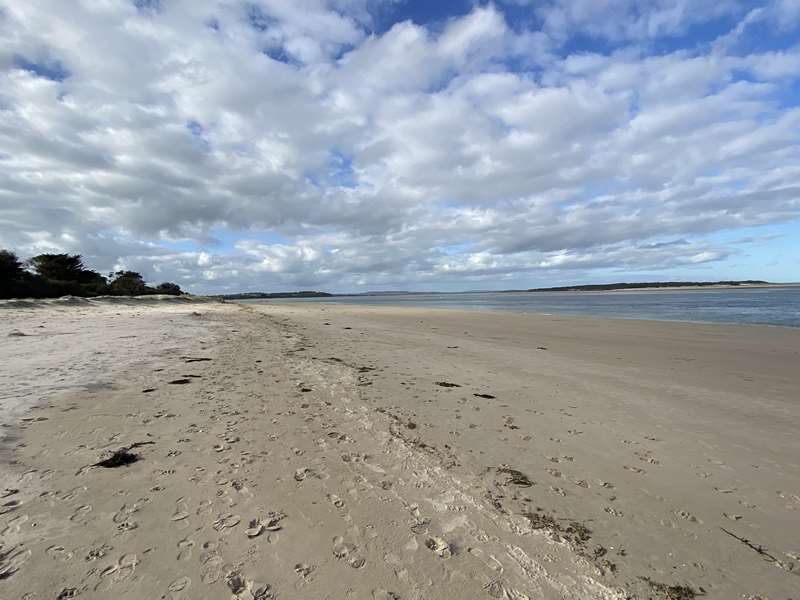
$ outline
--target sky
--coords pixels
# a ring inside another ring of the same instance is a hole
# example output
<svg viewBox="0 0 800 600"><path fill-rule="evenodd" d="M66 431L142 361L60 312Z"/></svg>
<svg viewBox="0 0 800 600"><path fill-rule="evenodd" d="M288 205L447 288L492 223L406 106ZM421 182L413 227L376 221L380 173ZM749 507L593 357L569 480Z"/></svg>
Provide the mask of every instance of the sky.
<svg viewBox="0 0 800 600"><path fill-rule="evenodd" d="M332 291L520 289L553 285L623 281L754 279L800 282L800 0L436 0L0 0L0 245L25 258L44 252L80 253L88 266L104 273L125 269L140 271L149 282L173 281L195 293L312 289Z"/></svg>

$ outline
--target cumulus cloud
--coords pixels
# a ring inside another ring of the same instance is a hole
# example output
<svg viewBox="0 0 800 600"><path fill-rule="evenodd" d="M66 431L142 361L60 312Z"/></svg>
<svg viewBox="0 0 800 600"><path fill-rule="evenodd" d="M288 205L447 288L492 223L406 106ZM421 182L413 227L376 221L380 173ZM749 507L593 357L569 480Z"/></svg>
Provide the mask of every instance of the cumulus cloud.
<svg viewBox="0 0 800 600"><path fill-rule="evenodd" d="M535 19L511 23L504 7L524 0L479 6L433 26L407 19L377 31L375 14L392 14L393 0L140 0L0 2L0 244L26 255L44 251L80 252L97 269L132 268L154 280L173 279L195 291L313 287L348 290L369 287L474 287L482 282L523 282L611 268L629 274L721 262L740 251L713 240L718 231L796 221L800 216L800 112L796 98L799 48L777 34L771 47L760 49L746 43L747 30L769 21L784 32L796 30L798 12L792 0L767 1L758 13L733 0L712 3L557 0L528 6ZM675 39L706 23L730 22L724 33L653 50L652 40ZM607 40L607 48L569 49L570 40L584 35Z"/></svg>

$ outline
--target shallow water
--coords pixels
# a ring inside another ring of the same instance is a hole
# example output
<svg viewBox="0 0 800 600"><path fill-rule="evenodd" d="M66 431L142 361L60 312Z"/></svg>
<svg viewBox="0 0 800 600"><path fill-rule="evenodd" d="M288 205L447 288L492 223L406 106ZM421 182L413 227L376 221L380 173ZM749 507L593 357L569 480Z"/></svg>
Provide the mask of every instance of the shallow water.
<svg viewBox="0 0 800 600"><path fill-rule="evenodd" d="M739 324L759 324L800 327L800 287L712 289L606 292L455 293L376 296L351 296L282 300L269 300L269 302L316 302L380 306L412 306L460 309L507 310L516 312L585 315L620 318Z"/></svg>

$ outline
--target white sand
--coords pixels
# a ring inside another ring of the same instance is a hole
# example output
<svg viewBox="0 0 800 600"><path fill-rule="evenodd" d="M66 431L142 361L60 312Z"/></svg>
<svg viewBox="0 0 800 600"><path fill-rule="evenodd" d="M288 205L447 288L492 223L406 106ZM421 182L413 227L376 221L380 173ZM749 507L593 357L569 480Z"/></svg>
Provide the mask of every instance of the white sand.
<svg viewBox="0 0 800 600"><path fill-rule="evenodd" d="M5 309L0 315L0 381L4 385L4 418L14 421L2 451L0 494L0 597L5 598L352 598L688 598L689 587L712 598L793 598L800 589L800 440L800 331L780 328L711 326L452 311L304 305L155 305ZM139 461L117 468L90 467L110 451L139 442ZM32 405L22 418L7 409ZM37 335L7 338L12 329ZM763 547L761 554L731 534Z"/></svg>

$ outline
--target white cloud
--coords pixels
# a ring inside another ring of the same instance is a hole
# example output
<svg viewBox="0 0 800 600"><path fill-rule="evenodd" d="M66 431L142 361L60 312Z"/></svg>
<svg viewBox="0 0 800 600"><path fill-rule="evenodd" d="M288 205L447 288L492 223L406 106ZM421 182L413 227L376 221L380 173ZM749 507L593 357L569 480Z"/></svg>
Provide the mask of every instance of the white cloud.
<svg viewBox="0 0 800 600"><path fill-rule="evenodd" d="M719 0L715 2L695 2L688 0L500 0L505 3L531 7L543 22L543 29L557 39L563 40L576 33L612 40L649 39L665 36L676 36L684 33L693 25L724 16L742 14L751 3L740 0ZM782 0L788 3L796 0Z"/></svg>
<svg viewBox="0 0 800 600"><path fill-rule="evenodd" d="M314 287L397 286L524 278L535 272L577 273L592 269L654 270L725 260L735 251L709 240L710 233L800 219L797 158L800 118L793 93L799 71L797 46L743 53L733 34L722 43L650 54L640 40L681 34L693 25L724 14L750 27L753 19L736 1L698 7L676 0L649 2L565 0L538 5L541 30L511 27L498 4L479 8L434 30L407 20L374 34L372 14L392 1L172 0L158 10L140 11L128 0L0 2L0 243L26 255L49 250L81 252L94 267L106 271L121 265L198 290ZM554 49L577 30L618 42L608 53L580 53L559 57ZM795 5L786 0L765 5L764 12L789 27Z"/></svg>

